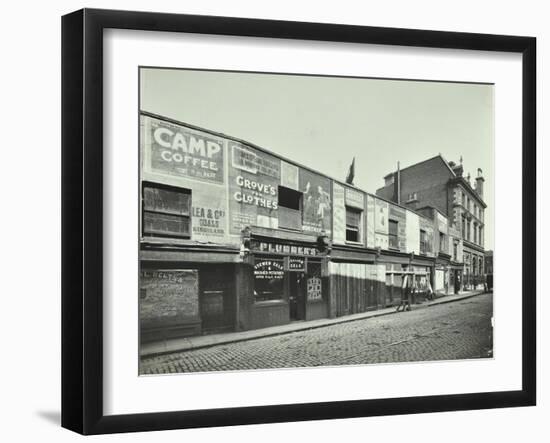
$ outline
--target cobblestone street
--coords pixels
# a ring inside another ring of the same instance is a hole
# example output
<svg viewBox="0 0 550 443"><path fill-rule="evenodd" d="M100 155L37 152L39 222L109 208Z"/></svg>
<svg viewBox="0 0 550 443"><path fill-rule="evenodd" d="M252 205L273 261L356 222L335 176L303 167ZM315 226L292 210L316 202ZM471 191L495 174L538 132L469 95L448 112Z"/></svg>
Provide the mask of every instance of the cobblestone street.
<svg viewBox="0 0 550 443"><path fill-rule="evenodd" d="M493 333L491 323L493 309L492 294L484 294L469 299L425 308L415 307L412 311L350 322L276 336L141 359L141 374L150 374L294 367L418 361L482 358L492 356Z"/></svg>

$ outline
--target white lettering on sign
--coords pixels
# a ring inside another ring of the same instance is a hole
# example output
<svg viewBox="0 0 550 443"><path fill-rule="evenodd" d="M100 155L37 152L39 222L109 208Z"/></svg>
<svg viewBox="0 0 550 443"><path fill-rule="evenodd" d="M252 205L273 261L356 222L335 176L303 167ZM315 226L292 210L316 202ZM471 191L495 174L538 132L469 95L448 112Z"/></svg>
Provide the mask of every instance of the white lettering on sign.
<svg viewBox="0 0 550 443"><path fill-rule="evenodd" d="M221 146L215 142L203 140L192 135L189 136L189 143L187 143L183 134L176 132L164 127L158 127L154 132L154 139L160 146L171 149L175 151L181 150L183 152L189 154L199 155L207 158L211 158L221 151Z"/></svg>
<svg viewBox="0 0 550 443"><path fill-rule="evenodd" d="M275 187L244 178L243 176L236 176L236 184L245 190L237 191L234 194L234 198L237 202L275 210L278 208L278 202L269 198L277 195L277 191ZM245 192L249 190L252 192Z"/></svg>

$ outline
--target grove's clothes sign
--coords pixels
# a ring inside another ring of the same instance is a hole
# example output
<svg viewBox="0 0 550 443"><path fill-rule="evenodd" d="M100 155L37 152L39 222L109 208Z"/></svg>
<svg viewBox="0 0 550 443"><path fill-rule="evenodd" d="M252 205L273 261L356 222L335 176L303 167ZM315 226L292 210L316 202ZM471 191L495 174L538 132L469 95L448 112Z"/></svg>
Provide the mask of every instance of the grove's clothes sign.
<svg viewBox="0 0 550 443"><path fill-rule="evenodd" d="M150 150L149 154L151 170L179 177L191 178L214 183L223 183L224 173L224 157L223 140L219 138L202 131L195 130L182 126L156 119L151 119L149 139L150 143Z"/></svg>
<svg viewBox="0 0 550 443"><path fill-rule="evenodd" d="M278 218L277 214L278 204L278 188L280 181L280 161L273 156L237 142L229 142L228 146L231 158L231 162L229 170L229 190L228 194L230 213L230 232L238 235L245 226L259 226L271 228L278 228Z"/></svg>

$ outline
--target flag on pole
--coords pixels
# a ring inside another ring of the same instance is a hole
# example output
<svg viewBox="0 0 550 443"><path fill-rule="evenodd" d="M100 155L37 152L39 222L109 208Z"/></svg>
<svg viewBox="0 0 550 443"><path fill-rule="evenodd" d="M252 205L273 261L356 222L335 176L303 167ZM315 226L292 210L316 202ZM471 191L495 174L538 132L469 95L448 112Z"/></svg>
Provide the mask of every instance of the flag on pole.
<svg viewBox="0 0 550 443"><path fill-rule="evenodd" d="M355 158L354 156L348 172L346 179L346 183L351 184L353 184L353 182L355 174Z"/></svg>

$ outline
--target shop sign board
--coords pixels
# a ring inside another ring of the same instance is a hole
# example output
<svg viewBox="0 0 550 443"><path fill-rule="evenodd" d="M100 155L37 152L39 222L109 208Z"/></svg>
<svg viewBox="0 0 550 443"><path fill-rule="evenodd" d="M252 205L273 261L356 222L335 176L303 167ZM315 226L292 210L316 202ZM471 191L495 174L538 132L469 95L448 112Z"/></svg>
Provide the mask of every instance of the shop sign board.
<svg viewBox="0 0 550 443"><path fill-rule="evenodd" d="M305 233L311 233L317 235L324 231L329 236L332 226L331 220L332 204L330 192L330 180L320 175L312 173L304 169L300 169L299 173L300 189L303 194L303 205L302 228Z"/></svg>
<svg viewBox="0 0 550 443"><path fill-rule="evenodd" d="M346 187L345 190L345 202L347 206L349 206L360 209L364 209L364 196L362 192Z"/></svg>
<svg viewBox="0 0 550 443"><path fill-rule="evenodd" d="M157 119L151 118L147 138L149 142L149 151L146 155L148 156L151 170L155 172L177 177L204 181L219 184L224 183L224 143L222 139L205 132Z"/></svg>
<svg viewBox="0 0 550 443"><path fill-rule="evenodd" d="M305 269L305 259L302 257L289 257L288 262L288 270L295 271L304 271Z"/></svg>
<svg viewBox="0 0 550 443"><path fill-rule="evenodd" d="M298 191L299 189L299 176L298 167L294 165L288 163L284 161L281 161L281 185L290 189Z"/></svg>
<svg viewBox="0 0 550 443"><path fill-rule="evenodd" d="M254 241L251 245L251 249L255 251L272 253L285 254L299 255L312 256L318 255L319 251L315 247L311 247L298 245L293 245L285 244L274 242L258 242Z"/></svg>
<svg viewBox="0 0 550 443"><path fill-rule="evenodd" d="M322 279L316 276L311 277L307 278L307 300L311 301L322 300Z"/></svg>
<svg viewBox="0 0 550 443"><path fill-rule="evenodd" d="M280 181L280 160L270 155L235 142L229 143L232 160L229 172L229 190L230 230L231 234L239 234L244 227L251 226L259 226L276 229L278 225L278 188Z"/></svg>

